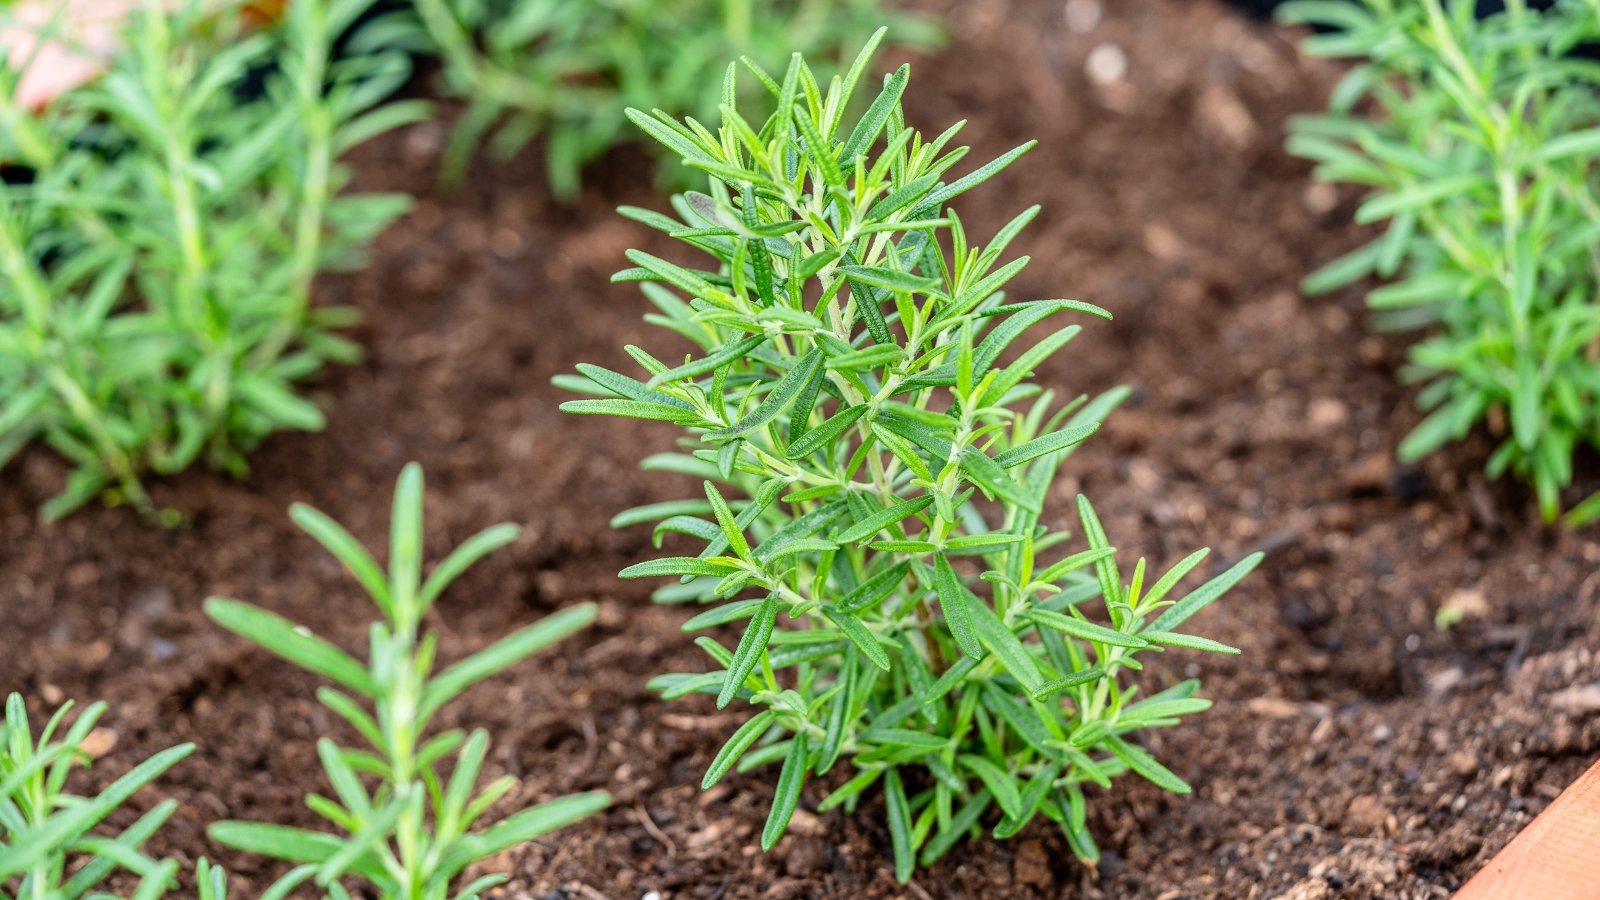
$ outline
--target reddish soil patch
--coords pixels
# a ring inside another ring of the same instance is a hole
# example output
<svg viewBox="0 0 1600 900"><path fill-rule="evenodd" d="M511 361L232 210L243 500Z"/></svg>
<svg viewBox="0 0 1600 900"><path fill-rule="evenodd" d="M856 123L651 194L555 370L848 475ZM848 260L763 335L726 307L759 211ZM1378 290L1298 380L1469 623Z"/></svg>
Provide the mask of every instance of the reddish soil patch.
<svg viewBox="0 0 1600 900"><path fill-rule="evenodd" d="M814 790L774 854L755 849L771 786L760 774L732 778L704 797L696 783L735 719L697 701L665 706L643 690L650 674L703 665L679 626L688 613L649 604L644 586L617 582L614 571L649 552L644 531L612 532L608 516L631 504L688 495L681 480L634 471L642 455L670 446L672 431L562 415L549 378L584 360L625 368L624 343L663 347L634 288L607 283L626 247L661 243L611 212L621 202L655 206L636 156L618 156L573 209L548 201L537 159L479 169L460 195L432 191L441 127L419 127L362 151L361 181L430 196L379 244L369 269L326 286L366 310L367 363L331 377L322 389L332 425L324 434L279 436L257 455L247 483L196 473L157 486L158 499L193 512L186 528L155 532L124 510L90 510L43 528L32 513L64 475L48 454L30 453L0 482L0 591L9 641L0 658L0 687L22 690L36 709L63 696L110 701L119 740L103 764L107 778L165 745L194 739L201 749L140 802L175 796L183 805L154 852L222 856L249 897L277 870L210 846L203 826L225 815L314 825L298 797L322 787L312 737L335 726L312 698L315 681L221 633L199 611L208 593L236 595L280 611L349 646L369 616L352 584L283 515L291 500L313 501L377 546L386 526L388 487L406 459L424 462L430 481L429 543L436 553L496 520L526 522L525 537L462 580L436 616L452 658L572 601L599 600L598 627L471 694L445 724L483 724L495 737L491 767L523 778L522 801L597 787L618 795L613 811L493 861L515 897L1066 896L1442 896L1462 882L1600 752L1600 720L1577 688L1600 681L1600 542L1542 530L1522 490L1482 482L1482 445L1451 449L1417 470L1391 465L1389 452L1418 417L1393 375L1404 344L1366 335L1357 296L1307 302L1294 291L1301 275L1354 243L1349 198L1308 191L1306 169L1280 152L1285 117L1320 105L1337 72L1299 58L1289 36L1202 2L1118 0L1090 33L1072 32L1054 2L937 3L953 17L954 43L938 62L917 61L908 101L914 122L934 130L965 116L978 159L1035 136L1042 146L958 208L974 231L992 230L1035 200L1046 210L1018 247L1036 260L1014 287L1017 297L1076 296L1112 309L1116 322L1089 326L1041 379L1071 392L1132 383L1135 397L1070 464L1060 494L1086 489L1119 547L1163 564L1209 542L1221 563L1266 548L1265 567L1197 623L1201 631L1244 647L1242 658L1172 656L1147 674L1159 682L1201 673L1218 708L1149 742L1197 791L1181 799L1129 780L1097 798L1093 813L1106 859L1087 872L1043 821L1012 842L965 845L903 890L893 884L879 806L858 817L813 814ZM1104 44L1124 53L1126 77L1100 86L1086 76L1088 54ZM1453 595L1474 613L1449 633L1432 628L1434 610Z"/></svg>

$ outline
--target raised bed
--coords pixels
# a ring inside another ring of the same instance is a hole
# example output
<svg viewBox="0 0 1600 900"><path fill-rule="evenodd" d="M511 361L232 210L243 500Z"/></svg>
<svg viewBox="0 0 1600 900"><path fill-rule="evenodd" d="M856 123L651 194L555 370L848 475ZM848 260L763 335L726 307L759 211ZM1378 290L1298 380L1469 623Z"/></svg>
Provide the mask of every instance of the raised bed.
<svg viewBox="0 0 1600 900"><path fill-rule="evenodd" d="M1449 449L1418 470L1396 467L1391 450L1418 418L1393 376L1403 345L1366 333L1357 295L1307 302L1295 290L1304 273L1353 245L1349 198L1310 188L1306 170L1280 150L1285 116L1322 106L1337 71L1299 57L1292 37L1206 1L1118 0L1088 32L1073 31L1055 3L928 3L948 15L955 38L939 61L915 60L910 113L929 128L967 117L977 159L1037 136L1042 146L958 208L973 230L993 230L1035 197L1046 209L1016 248L1036 260L1014 287L1019 296L1075 296L1110 308L1117 321L1088 327L1041 379L1073 392L1131 383L1135 396L1068 465L1126 552L1162 561L1209 542L1220 566L1257 548L1269 552L1262 570L1206 614L1199 630L1244 648L1241 658L1170 656L1167 680L1202 672L1216 710L1149 739L1197 793L1184 799L1126 779L1095 809L1104 859L1095 873L1074 862L1058 832L1040 821L1013 842L964 845L911 883L912 896L1443 896L1463 883L1600 752L1600 541L1541 528L1523 490L1482 480L1483 446ZM459 656L514 626L580 599L602 604L599 626L472 694L453 714L496 735L491 767L523 777L523 799L604 787L619 798L612 811L494 861L516 897L899 897L879 816L813 815L813 792L772 855L754 847L771 790L768 778L737 777L702 797L698 778L733 721L699 700L664 706L643 689L649 675L703 664L678 626L689 613L650 605L646 587L616 581L615 571L647 554L648 533L610 530L609 515L629 505L687 495L688 485L633 469L639 456L669 446L673 432L560 414L550 378L584 360L622 368L621 346L649 336L636 290L607 281L628 246L665 247L611 211L620 202L659 207L632 155L613 157L571 209L549 201L536 158L477 168L459 195L434 189L444 125L418 126L363 149L357 164L366 187L422 192L418 209L380 242L369 270L325 285L364 308L369 361L325 383L330 429L270 441L244 484L197 472L155 487L157 499L194 513L178 531L151 530L126 511L92 509L45 528L33 513L64 475L48 454L30 453L0 481L0 599L6 613L0 684L38 700L106 698L114 709L102 777L181 739L201 748L134 806L173 796L183 805L151 852L218 856L203 827L232 815L313 825L298 797L321 786L312 737L330 727L308 677L228 637L200 614L206 594L230 594L285 613L337 641L356 642L366 614L349 581L283 515L289 501L311 500L375 545L385 530L385 491L406 459L426 464L435 549L501 519L529 525L521 542L475 569L445 601L446 656ZM274 873L257 860L221 855L247 897ZM1466 614L1449 632L1432 625L1445 602ZM1069 516L1070 478L1052 516Z"/></svg>

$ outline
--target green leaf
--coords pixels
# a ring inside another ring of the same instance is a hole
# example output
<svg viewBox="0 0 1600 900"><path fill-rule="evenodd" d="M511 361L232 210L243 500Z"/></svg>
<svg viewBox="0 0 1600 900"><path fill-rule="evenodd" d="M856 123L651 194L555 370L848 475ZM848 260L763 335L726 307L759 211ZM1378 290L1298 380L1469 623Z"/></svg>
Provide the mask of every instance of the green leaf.
<svg viewBox="0 0 1600 900"><path fill-rule="evenodd" d="M1147 647L1149 642L1142 637L1128 634L1090 622L1052 611L1034 608L1023 612L1023 617L1039 626L1050 628L1083 640L1115 646L1136 649Z"/></svg>
<svg viewBox="0 0 1600 900"><path fill-rule="evenodd" d="M722 534L737 556L747 561L751 558L750 548L741 527L737 522L733 513L719 491L711 481L703 481L703 487Z"/></svg>
<svg viewBox="0 0 1600 900"><path fill-rule="evenodd" d="M1145 630L1139 636L1152 643L1168 646L1234 655L1240 654L1242 650L1213 640L1197 636L1165 631L1153 631Z"/></svg>
<svg viewBox="0 0 1600 900"><path fill-rule="evenodd" d="M868 151L884 127L892 112L899 104L910 75L910 66L902 64L886 81L884 88L861 118L846 140L841 151L841 160L844 165L851 166L858 155Z"/></svg>
<svg viewBox="0 0 1600 900"><path fill-rule="evenodd" d="M1159 632L1170 632L1224 594L1259 565L1265 555L1260 552L1255 552L1245 557L1229 569L1190 593L1167 610L1148 626L1148 630Z"/></svg>
<svg viewBox="0 0 1600 900"><path fill-rule="evenodd" d="M514 542L522 532L518 526L507 523L494 526L478 533L459 546L434 569L423 586L420 595L420 603L425 608L430 607L442 592L464 572L485 556Z"/></svg>
<svg viewBox="0 0 1600 900"><path fill-rule="evenodd" d="M848 528L832 536L832 540L840 544L851 544L874 536L879 532L924 510L932 504L934 498L929 494L920 497L898 503L893 506L883 509L855 522Z"/></svg>
<svg viewBox="0 0 1600 900"><path fill-rule="evenodd" d="M1105 745L1133 771L1165 790L1179 794L1189 794L1192 790L1189 785L1173 773L1142 748L1132 745L1115 735L1106 735Z"/></svg>
<svg viewBox="0 0 1600 900"><path fill-rule="evenodd" d="M943 552L935 555L935 587L942 613L954 639L965 655L975 660L983 657L983 651L975 632L968 604L968 591L956 575Z"/></svg>
<svg viewBox="0 0 1600 900"><path fill-rule="evenodd" d="M427 683L421 700L419 717L424 720L471 685L500 672L591 624L597 618L598 608L594 603L582 603L546 617L513 633L441 672Z"/></svg>
<svg viewBox="0 0 1600 900"><path fill-rule="evenodd" d="M751 623L746 629L729 665L716 704L718 709L725 708L729 704L761 658L766 652L777 615L778 601L775 595L767 598L754 616Z"/></svg>
<svg viewBox="0 0 1600 900"><path fill-rule="evenodd" d="M805 732L796 732L791 742L779 776L772 806L761 836L761 846L764 851L771 850L786 829L797 807L806 776L807 742Z"/></svg>
<svg viewBox="0 0 1600 900"><path fill-rule="evenodd" d="M204 602L204 610L208 616L224 628L309 671L326 677L363 696L372 697L377 695L378 689L367 670L361 663L332 644L313 635L307 630L278 615L236 600L213 597Z"/></svg>
<svg viewBox="0 0 1600 900"><path fill-rule="evenodd" d="M1048 681L1041 685L1037 691L1032 694L1033 699L1041 700L1077 686L1095 681L1105 677L1106 673L1104 669L1099 667L1092 667L1061 678Z"/></svg>
<svg viewBox="0 0 1600 900"><path fill-rule="evenodd" d="M846 613L824 607L824 614L875 666L886 672L891 669L889 658L871 631L857 619Z"/></svg>
<svg viewBox="0 0 1600 900"><path fill-rule="evenodd" d="M859 584L837 603L837 608L846 613L855 613L875 605L890 595L903 583L911 565L909 561L902 561Z"/></svg>
<svg viewBox="0 0 1600 900"><path fill-rule="evenodd" d="M998 659L1005 670L1018 680L1030 695L1036 694L1043 686L1044 680L1033 657L1017 637L986 604L980 602L971 605L970 612L978 639Z"/></svg>
<svg viewBox="0 0 1600 900"><path fill-rule="evenodd" d="M291 506L289 516L294 523L318 542L350 572L384 612L392 615L392 601L387 576L373 558L345 528L319 510L304 504L296 503Z"/></svg>
<svg viewBox="0 0 1600 900"><path fill-rule="evenodd" d="M749 748L758 739L772 726L776 719L775 714L768 709L758 713L739 727L719 751L706 771L701 783L701 790L708 790L720 781L728 771Z"/></svg>
<svg viewBox="0 0 1600 900"><path fill-rule="evenodd" d="M657 403L618 399L567 400L559 406L560 411L577 414L608 415L642 420L678 422L691 421L697 418L694 413L678 406Z"/></svg>
<svg viewBox="0 0 1600 900"><path fill-rule="evenodd" d="M452 875L476 860L484 859L598 813L611 805L612 797L604 791L592 791L559 798L515 813L483 831L460 840L445 853L439 865L439 869Z"/></svg>
<svg viewBox="0 0 1600 900"><path fill-rule="evenodd" d="M814 348L794 364L756 409L735 423L724 428L711 431L709 435L719 438L739 437L751 433L776 417L815 378L821 376L823 355L821 348Z"/></svg>
<svg viewBox="0 0 1600 900"><path fill-rule="evenodd" d="M620 578L629 579L662 576L666 575L725 576L732 570L731 566L719 565L709 560L705 560L695 557L668 557L638 563L627 567L618 574Z"/></svg>
<svg viewBox="0 0 1600 900"><path fill-rule="evenodd" d="M766 335L756 335L741 341L728 344L698 360L694 360L655 375L643 387L652 390L660 385L702 375L744 358L767 340Z"/></svg>
<svg viewBox="0 0 1600 900"><path fill-rule="evenodd" d="M864 405L845 408L821 424L805 432L803 436L791 443L785 453L785 458L791 460L801 460L820 449L831 445L869 411L869 407Z"/></svg>
<svg viewBox="0 0 1600 900"><path fill-rule="evenodd" d="M853 283L899 292L931 294L937 292L940 286L938 279L919 276L907 272L889 268L857 265L840 266L839 271Z"/></svg>
<svg viewBox="0 0 1600 900"><path fill-rule="evenodd" d="M1031 440L996 455L993 461L1002 468L1010 468L1051 453L1071 447L1081 442L1096 432L1100 426L1097 422L1067 428L1055 433Z"/></svg>
<svg viewBox="0 0 1600 900"><path fill-rule="evenodd" d="M890 766L885 776L885 794L896 881L902 885L908 883L916 863L916 856L911 837L910 808L897 767Z"/></svg>

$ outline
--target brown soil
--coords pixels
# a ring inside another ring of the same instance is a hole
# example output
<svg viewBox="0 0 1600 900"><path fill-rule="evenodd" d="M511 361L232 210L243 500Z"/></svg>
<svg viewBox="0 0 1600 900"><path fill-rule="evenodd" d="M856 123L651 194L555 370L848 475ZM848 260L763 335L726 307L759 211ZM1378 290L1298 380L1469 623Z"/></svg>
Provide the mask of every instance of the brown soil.
<svg viewBox="0 0 1600 900"><path fill-rule="evenodd" d="M703 666L678 624L687 616L612 576L649 552L646 533L610 530L608 516L627 505L687 495L686 483L634 470L642 455L670 446L673 432L560 414L550 377L584 360L625 368L624 343L662 347L635 289L607 283L627 246L664 247L611 210L622 201L655 206L636 156L617 157L573 209L548 201L536 159L481 168L461 195L432 191L441 127L420 127L364 150L362 182L430 196L379 244L369 269L326 286L365 309L370 360L325 382L330 429L272 440L243 484L196 472L157 486L159 500L193 511L187 528L152 531L125 510L88 510L47 528L33 514L64 473L46 453L28 454L0 483L0 596L7 624L0 687L21 690L37 710L63 696L110 701L117 743L101 764L107 778L161 747L192 739L201 749L139 802L174 796L183 806L152 850L223 858L249 897L277 870L209 845L203 826L225 816L315 824L298 797L322 787L312 737L334 727L312 696L317 681L219 632L199 612L208 593L235 595L277 610L348 646L358 642L369 611L344 575L285 519L291 500L313 501L376 546L385 532L387 488L405 460L426 464L434 553L497 520L526 522L526 536L463 579L436 616L450 657L569 603L594 598L603 610L598 627L468 695L446 724L483 724L495 737L491 767L523 778L520 801L603 787L618 799L613 811L493 861L515 897L1096 896L1442 896L1460 884L1600 751L1593 685L1600 680L1600 542L1541 529L1523 490L1482 482L1483 445L1452 449L1417 470L1391 465L1389 452L1418 416L1392 376L1404 344L1366 335L1357 296L1307 302L1294 289L1303 273L1353 244L1350 199L1309 191L1305 168L1280 152L1285 116L1319 106L1337 72L1299 58L1287 36L1203 2L1118 0L1087 35L1067 29L1057 3L946 2L957 38L939 62L918 61L908 101L914 122L935 130L962 116L980 157L1037 136L1042 147L959 207L970 228L990 231L1035 199L1046 211L1019 244L1036 258L1015 295L1081 297L1112 309L1116 323L1090 326L1041 379L1075 392L1131 382L1135 397L1070 464L1061 497L1083 487L1095 500L1118 547L1164 563L1207 543L1222 562L1266 548L1265 567L1198 622L1201 631L1245 648L1237 659L1174 654L1147 674L1155 682L1201 673L1218 708L1148 742L1197 792L1181 799L1128 779L1096 800L1093 816L1106 857L1096 873L1079 867L1047 822L1009 842L965 845L903 890L893 884L878 804L856 817L803 811L775 853L755 849L771 786L759 772L700 794L698 776L736 720L696 701L664 705L643 690L650 674ZM1089 51L1105 43L1126 53L1127 77L1099 87L1085 75ZM1450 597L1469 614L1453 631L1434 630L1433 612Z"/></svg>

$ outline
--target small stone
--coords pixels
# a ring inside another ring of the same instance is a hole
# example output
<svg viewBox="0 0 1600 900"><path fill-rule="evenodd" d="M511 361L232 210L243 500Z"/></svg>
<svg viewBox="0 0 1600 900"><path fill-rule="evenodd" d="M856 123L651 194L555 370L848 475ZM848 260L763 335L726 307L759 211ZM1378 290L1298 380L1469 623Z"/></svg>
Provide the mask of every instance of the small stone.
<svg viewBox="0 0 1600 900"><path fill-rule="evenodd" d="M118 742L118 735L112 728L100 727L90 731L80 745L81 751L93 758L99 758L105 756L113 750Z"/></svg>
<svg viewBox="0 0 1600 900"><path fill-rule="evenodd" d="M1103 43L1095 47L1088 56L1086 62L1086 72L1091 81L1103 86L1113 84L1122 81L1128 71L1128 61L1125 53L1119 46L1109 43Z"/></svg>
<svg viewBox="0 0 1600 900"><path fill-rule="evenodd" d="M1313 181L1305 190L1302 197L1302 201L1308 211L1316 215L1324 215L1333 211L1338 202L1337 190L1332 183L1321 181Z"/></svg>
<svg viewBox="0 0 1600 900"><path fill-rule="evenodd" d="M1437 622L1452 624L1469 619L1478 619L1487 617L1490 612L1490 606L1483 592L1475 588L1456 589L1441 603L1436 618Z"/></svg>
<svg viewBox="0 0 1600 900"><path fill-rule="evenodd" d="M1576 716L1584 716L1600 712L1600 682L1568 688L1551 694L1547 702L1554 709Z"/></svg>
<svg viewBox="0 0 1600 900"><path fill-rule="evenodd" d="M1467 778L1477 772L1479 767L1479 761L1475 755L1466 751L1457 751L1450 754L1447 761L1450 768L1458 777Z"/></svg>
<svg viewBox="0 0 1600 900"><path fill-rule="evenodd" d="M1376 796L1366 793L1351 800L1346 812L1346 822L1357 833L1362 835L1377 836L1383 833L1391 814Z"/></svg>
<svg viewBox="0 0 1600 900"><path fill-rule="evenodd" d="M1386 486L1392 462L1387 452L1380 452L1365 456L1357 460L1344 471L1343 485L1347 493L1354 495L1369 495L1382 493Z"/></svg>
<svg viewBox="0 0 1600 900"><path fill-rule="evenodd" d="M1372 729L1371 736L1371 740L1376 744L1382 744L1388 742L1393 736L1393 731L1387 724L1379 724Z"/></svg>
<svg viewBox="0 0 1600 900"><path fill-rule="evenodd" d="M1013 865L1013 877L1016 882L1042 887L1051 884L1052 878L1047 854L1042 843L1037 840L1030 840L1022 843L1018 848Z"/></svg>
<svg viewBox="0 0 1600 900"><path fill-rule="evenodd" d="M1429 675L1426 679L1426 686L1429 693L1435 696L1442 696L1451 692L1461 685L1465 679L1465 672L1460 666L1452 666Z"/></svg>
<svg viewBox="0 0 1600 900"><path fill-rule="evenodd" d="M1286 891L1278 896L1277 900L1333 900L1337 895L1324 879L1317 877L1308 877L1293 885Z"/></svg>
<svg viewBox="0 0 1600 900"><path fill-rule="evenodd" d="M1268 718L1279 719L1287 719L1300 715L1303 711L1302 705L1284 698L1264 697L1251 698L1247 705L1250 711L1254 714Z"/></svg>
<svg viewBox="0 0 1600 900"><path fill-rule="evenodd" d="M659 891L651 890L641 896L640 900L662 900L662 896Z"/></svg>
<svg viewBox="0 0 1600 900"><path fill-rule="evenodd" d="M1330 430L1342 425L1348 420L1348 408L1344 403L1338 400L1329 398L1321 398L1312 402L1309 406L1307 415L1310 425L1317 430Z"/></svg>
<svg viewBox="0 0 1600 900"><path fill-rule="evenodd" d="M46 683L40 686L40 692L41 696L47 704L54 706L61 704L65 698L63 690L54 684Z"/></svg>

